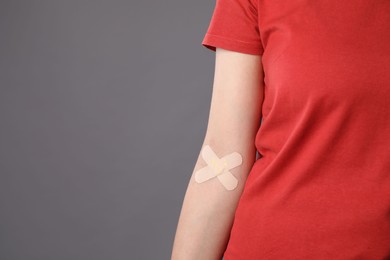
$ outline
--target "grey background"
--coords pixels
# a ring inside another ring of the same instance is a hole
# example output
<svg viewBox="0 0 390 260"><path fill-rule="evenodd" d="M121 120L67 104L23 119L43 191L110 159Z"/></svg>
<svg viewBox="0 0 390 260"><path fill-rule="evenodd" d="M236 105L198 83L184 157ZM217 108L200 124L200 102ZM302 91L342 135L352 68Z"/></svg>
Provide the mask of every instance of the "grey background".
<svg viewBox="0 0 390 260"><path fill-rule="evenodd" d="M37 259L169 259L183 197L205 133L211 96L214 64L214 53L200 44L211 17L215 1L192 1L172 0L166 1L82 0L76 1L0 0L0 260Z"/></svg>

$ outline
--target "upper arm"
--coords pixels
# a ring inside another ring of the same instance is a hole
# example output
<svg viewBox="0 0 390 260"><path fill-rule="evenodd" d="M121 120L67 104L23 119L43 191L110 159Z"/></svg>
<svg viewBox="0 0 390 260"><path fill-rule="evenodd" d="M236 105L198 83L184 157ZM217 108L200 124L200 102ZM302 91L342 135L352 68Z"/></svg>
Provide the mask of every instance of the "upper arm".
<svg viewBox="0 0 390 260"><path fill-rule="evenodd" d="M263 98L263 75L260 55L255 55L226 50L218 47L216 51L214 77L212 95L205 142L214 146L216 150L222 153L228 153L236 151L240 152L243 156L244 162L252 164L255 159L255 137L260 124L261 114L261 109Z"/></svg>
<svg viewBox="0 0 390 260"><path fill-rule="evenodd" d="M202 41L202 45L215 52L215 67L212 96L206 135L204 143L212 146L219 157L234 152L239 152L243 159L243 166L232 170L233 172L240 171L239 175L244 177L256 159L255 136L260 125L263 96L263 79L262 56L264 51L259 26L258 0L216 0L214 10L207 30Z"/></svg>

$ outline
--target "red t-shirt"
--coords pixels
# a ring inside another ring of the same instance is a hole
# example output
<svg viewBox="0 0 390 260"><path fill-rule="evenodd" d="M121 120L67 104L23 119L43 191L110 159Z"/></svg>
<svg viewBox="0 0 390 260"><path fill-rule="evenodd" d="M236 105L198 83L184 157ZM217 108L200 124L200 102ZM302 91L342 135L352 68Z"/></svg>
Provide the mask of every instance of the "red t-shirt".
<svg viewBox="0 0 390 260"><path fill-rule="evenodd" d="M255 144L261 156L254 164L250 172L237 208L229 241L224 256L224 260L283 259L323 259L329 260L364 259L390 259L390 0L377 1L359 0L351 1L329 0L318 1L300 0L283 1L279 0L216 0L214 12L202 44L213 51L217 47L249 54L261 55L264 72L264 101L262 105L262 123L256 135Z"/></svg>

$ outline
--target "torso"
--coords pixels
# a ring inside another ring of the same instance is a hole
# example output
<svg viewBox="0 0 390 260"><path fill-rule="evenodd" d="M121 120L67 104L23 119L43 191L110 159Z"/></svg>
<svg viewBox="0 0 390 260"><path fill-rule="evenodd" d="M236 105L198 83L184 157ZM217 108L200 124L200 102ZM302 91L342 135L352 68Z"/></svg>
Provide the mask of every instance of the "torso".
<svg viewBox="0 0 390 260"><path fill-rule="evenodd" d="M256 137L256 146L262 157L256 161L249 175L237 209L229 243L225 255L225 260L252 259L390 259L390 0L370 1L365 0L345 1L328 0L316 1L303 0L283 1L258 0L259 26L264 47L263 61L264 83L263 121Z"/></svg>

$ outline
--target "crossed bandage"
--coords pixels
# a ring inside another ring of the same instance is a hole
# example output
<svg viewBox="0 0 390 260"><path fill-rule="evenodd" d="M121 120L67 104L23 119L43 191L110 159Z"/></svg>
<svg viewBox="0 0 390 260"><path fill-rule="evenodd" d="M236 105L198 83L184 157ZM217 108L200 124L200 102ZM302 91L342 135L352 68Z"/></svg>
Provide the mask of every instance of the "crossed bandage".
<svg viewBox="0 0 390 260"><path fill-rule="evenodd" d="M229 170L238 166L242 163L242 156L238 152L234 152L223 157L219 158L214 152L209 145L203 147L201 154L203 159L208 165L198 170L195 174L195 182L202 183L212 178L217 177L219 180L227 190L232 190L237 187L238 181L236 178Z"/></svg>

